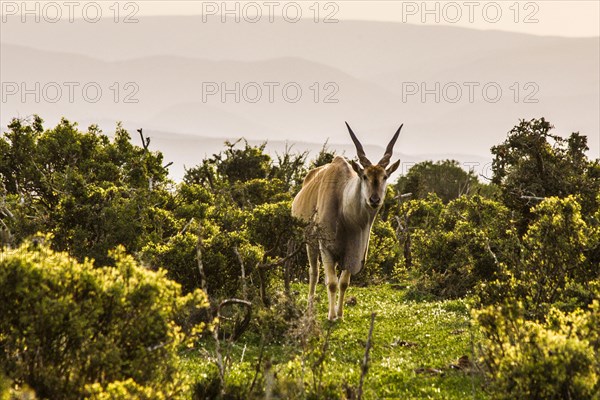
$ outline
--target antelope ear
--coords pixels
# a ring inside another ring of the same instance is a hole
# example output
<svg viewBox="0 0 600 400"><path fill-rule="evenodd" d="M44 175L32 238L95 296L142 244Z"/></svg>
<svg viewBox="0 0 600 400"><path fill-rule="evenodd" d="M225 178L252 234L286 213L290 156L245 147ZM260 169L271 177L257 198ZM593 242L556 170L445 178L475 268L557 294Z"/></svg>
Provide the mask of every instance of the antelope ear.
<svg viewBox="0 0 600 400"><path fill-rule="evenodd" d="M361 176L363 172L363 168L354 160L350 160L350 163L354 171L360 176Z"/></svg>
<svg viewBox="0 0 600 400"><path fill-rule="evenodd" d="M400 164L400 160L397 160L396 162L389 166L386 170L387 174L390 175L394 172L396 171Z"/></svg>

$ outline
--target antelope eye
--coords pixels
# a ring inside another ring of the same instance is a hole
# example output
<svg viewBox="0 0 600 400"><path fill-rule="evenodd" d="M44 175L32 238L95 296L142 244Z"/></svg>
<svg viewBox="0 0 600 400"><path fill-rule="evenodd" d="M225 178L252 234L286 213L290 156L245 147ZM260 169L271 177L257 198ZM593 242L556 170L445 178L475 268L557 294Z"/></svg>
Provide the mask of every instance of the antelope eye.
<svg viewBox="0 0 600 400"><path fill-rule="evenodd" d="M384 174L384 178L383 176L384 180L387 180L389 176L386 174L385 176Z"/></svg>
<svg viewBox="0 0 600 400"><path fill-rule="evenodd" d="M367 180L367 178L366 174L363 174L362 178L365 180Z"/></svg>

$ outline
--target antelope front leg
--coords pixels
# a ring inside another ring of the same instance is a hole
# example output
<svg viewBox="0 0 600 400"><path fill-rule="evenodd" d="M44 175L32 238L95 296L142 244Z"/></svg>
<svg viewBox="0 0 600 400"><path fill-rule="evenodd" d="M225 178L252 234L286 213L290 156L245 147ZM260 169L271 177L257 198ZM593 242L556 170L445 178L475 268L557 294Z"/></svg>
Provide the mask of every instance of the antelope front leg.
<svg viewBox="0 0 600 400"><path fill-rule="evenodd" d="M339 295L337 307L337 317L341 319L343 318L343 314L344 298L345 292L348 287L350 282L351 274L348 270L343 270L340 276L339 281L340 292Z"/></svg>
<svg viewBox="0 0 600 400"><path fill-rule="evenodd" d="M326 278L326 284L328 291L328 302L329 306L328 310L328 320L336 320L335 304L335 300L337 289L337 278L335 270L335 263L331 254L326 250L322 249L321 253L323 265Z"/></svg>

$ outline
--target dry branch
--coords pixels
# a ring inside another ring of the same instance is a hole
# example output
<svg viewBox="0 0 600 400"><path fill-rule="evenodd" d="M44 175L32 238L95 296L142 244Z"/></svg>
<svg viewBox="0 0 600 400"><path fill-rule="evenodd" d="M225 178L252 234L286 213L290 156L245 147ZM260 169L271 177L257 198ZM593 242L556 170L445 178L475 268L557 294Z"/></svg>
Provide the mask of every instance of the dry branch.
<svg viewBox="0 0 600 400"><path fill-rule="evenodd" d="M240 254L238 249L237 246L234 246L233 250L240 264L241 268L241 275L242 291L242 295L244 300L247 300L247 287L246 278L245 267L243 259Z"/></svg>
<svg viewBox="0 0 600 400"><path fill-rule="evenodd" d="M361 400L362 396L364 379L368 371L369 353L372 346L372 336L374 324L376 313L372 313L371 318L370 327L365 348L365 352L363 360L361 373L358 391L357 395L357 399Z"/></svg>
<svg viewBox="0 0 600 400"><path fill-rule="evenodd" d="M244 306L246 311L243 318L241 322L235 325L233 332L229 338L230 341L235 341L246 331L249 326L251 318L252 312L252 303L246 300L231 298L222 301L219 305L217 309L217 316L219 320L219 326L221 320L226 318L221 313L222 309L228 306L235 305L240 305Z"/></svg>

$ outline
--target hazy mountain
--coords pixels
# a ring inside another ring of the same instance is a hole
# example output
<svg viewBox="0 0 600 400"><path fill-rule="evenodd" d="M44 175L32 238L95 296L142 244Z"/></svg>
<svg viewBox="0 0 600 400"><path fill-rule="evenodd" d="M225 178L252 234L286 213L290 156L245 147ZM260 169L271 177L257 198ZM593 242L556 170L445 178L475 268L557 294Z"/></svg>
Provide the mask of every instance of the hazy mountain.
<svg viewBox="0 0 600 400"><path fill-rule="evenodd" d="M198 165L202 159L207 158L225 149L224 141L236 142L241 136L234 136L222 138L205 137L194 135L189 135L144 129L144 136L151 138L150 150L160 149L164 155L165 163L174 162L169 168L170 176L176 180L180 180L184 176L185 170ZM413 164L427 160L435 160L456 159L467 170L472 169L478 174L491 177L491 161L483 157L466 154L405 154L397 151L394 155L394 160L399 158L401 162L398 173L405 173ZM286 151L293 153L299 153L308 152L308 160L314 158L323 147L324 143L313 143L296 140L292 142L279 140L268 140L266 144L265 150L275 160ZM326 148L331 151L354 158L355 150L353 144L328 142ZM368 156L378 161L384 152L384 146L365 145L365 150ZM141 140L135 130L137 125L131 124L123 124L132 136L132 142L140 144ZM105 133L112 136L114 126L102 125ZM260 145L266 141L248 140L251 145ZM237 145L243 147L243 142Z"/></svg>
<svg viewBox="0 0 600 400"><path fill-rule="evenodd" d="M348 120L364 143L383 146L401 122L406 124L397 149L404 154L474 154L465 158L489 158L489 148L502 140L518 119L544 116L556 125L559 135L579 131L589 136L592 157L600 155L600 42L599 38L573 38L545 37L496 31L483 31L443 26L417 26L399 23L344 21L334 24L317 24L305 20L293 25L279 20L273 23L203 23L201 17L140 17L137 24L118 24L106 19L92 25L84 21L22 24L10 19L1 25L0 81L33 87L37 81L48 90L37 103L30 93L23 102L19 95L7 96L0 113L0 122L4 127L12 117L39 113L52 125L63 115L84 123L122 120L128 125L166 133L164 144L188 154L187 138L176 134L221 138L245 137L279 143L303 141L318 147L328 138L334 143L349 143L343 121ZM86 101L81 90L90 81L103 91L98 102ZM58 102L51 102L53 86L48 82L56 82L64 90ZM77 82L74 101L69 103L66 82ZM230 92L239 82L238 99ZM302 92L297 101L293 98L298 87ZM271 102L268 85L275 85ZM473 99L469 99L469 85L473 85ZM210 96L207 89L216 89L220 92ZM222 101L222 88L230 91ZM127 96L138 103L126 103ZM422 98L422 89L431 91ZM260 99L256 101L257 89L261 91Z"/></svg>
<svg viewBox="0 0 600 400"><path fill-rule="evenodd" d="M277 17L272 24L266 18L257 23L233 22L222 23L218 17L210 17L204 23L201 16L137 16L138 23L115 23L109 17L93 24L80 19L72 23L65 21L57 23L21 23L20 18L10 17L2 26L2 41L42 49L89 55L105 60L118 60L158 55L169 55L220 60L254 61L280 57L297 57L326 64L360 77L403 71L436 72L441 65L478 59L481 55L492 55L504 50L516 51L582 42L598 43L598 38L585 39L535 36L510 32L473 30L448 26L429 26L387 22L349 21L341 20L337 23L315 23L308 18L296 23L288 23Z"/></svg>

